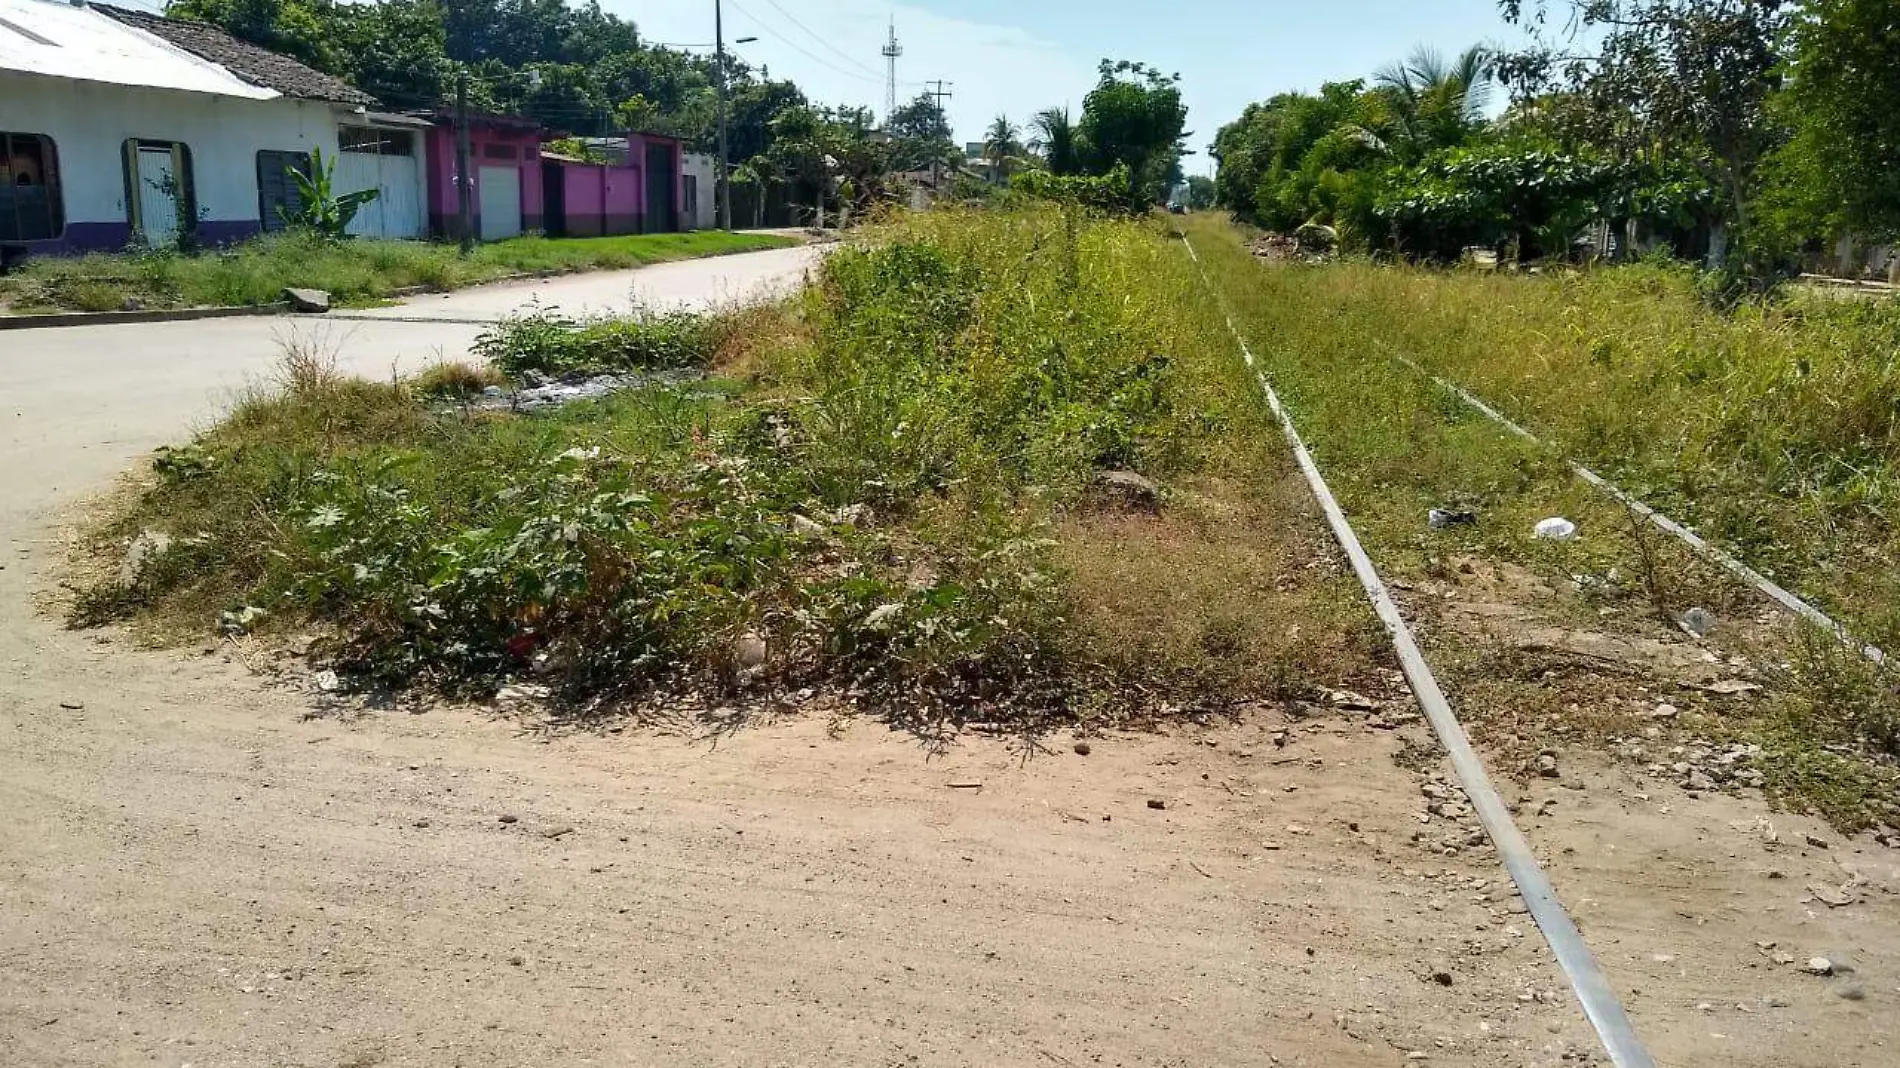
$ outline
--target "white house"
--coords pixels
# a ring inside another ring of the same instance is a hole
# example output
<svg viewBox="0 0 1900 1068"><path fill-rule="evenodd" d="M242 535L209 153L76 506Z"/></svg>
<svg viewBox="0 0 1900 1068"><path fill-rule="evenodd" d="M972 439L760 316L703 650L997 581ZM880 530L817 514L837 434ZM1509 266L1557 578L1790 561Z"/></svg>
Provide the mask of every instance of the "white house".
<svg viewBox="0 0 1900 1068"><path fill-rule="evenodd" d="M283 226L281 209L296 203L289 167L307 170L314 149L336 162L338 191L376 187L382 192L352 229L379 236L418 237L425 233L425 121L377 113L373 97L294 60L237 40L213 26L98 4L44 0L0 0L0 254L79 251L171 242L183 228L200 244L225 243Z"/></svg>

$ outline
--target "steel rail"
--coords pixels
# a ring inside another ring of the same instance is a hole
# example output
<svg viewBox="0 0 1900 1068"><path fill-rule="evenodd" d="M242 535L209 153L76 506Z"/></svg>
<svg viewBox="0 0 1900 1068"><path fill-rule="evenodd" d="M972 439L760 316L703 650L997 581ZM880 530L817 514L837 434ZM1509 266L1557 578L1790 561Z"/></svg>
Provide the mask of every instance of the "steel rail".
<svg viewBox="0 0 1900 1068"><path fill-rule="evenodd" d="M1206 286L1218 305L1249 369L1253 372L1314 495L1390 637L1409 685L1426 715L1480 821L1616 1068L1654 1068L1654 1061L1637 1036L1625 1010L1511 816L1424 657L1408 625L1299 434L1291 418L1232 317L1190 240L1180 235Z"/></svg>

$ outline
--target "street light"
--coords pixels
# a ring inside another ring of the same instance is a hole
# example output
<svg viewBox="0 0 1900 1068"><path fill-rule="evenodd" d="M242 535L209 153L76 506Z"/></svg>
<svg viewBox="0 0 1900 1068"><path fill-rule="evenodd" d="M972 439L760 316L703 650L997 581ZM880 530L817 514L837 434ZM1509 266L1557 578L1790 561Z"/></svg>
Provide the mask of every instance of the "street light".
<svg viewBox="0 0 1900 1068"><path fill-rule="evenodd" d="M730 231L732 227L728 125L728 78L723 31L723 0L715 0L715 39L718 98L718 134L719 164L717 174L716 224L719 229ZM734 44L745 44L759 40L755 35L737 39Z"/></svg>

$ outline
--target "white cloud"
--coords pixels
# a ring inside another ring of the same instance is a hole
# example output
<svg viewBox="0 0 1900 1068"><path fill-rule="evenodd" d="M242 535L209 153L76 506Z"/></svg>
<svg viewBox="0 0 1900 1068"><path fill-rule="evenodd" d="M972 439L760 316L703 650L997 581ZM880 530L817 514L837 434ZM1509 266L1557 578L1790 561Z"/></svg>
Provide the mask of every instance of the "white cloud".
<svg viewBox="0 0 1900 1068"><path fill-rule="evenodd" d="M774 76L795 79L816 102L863 104L882 114L885 96L883 46L892 16L905 54L898 60L899 103L917 95L926 80L952 81L948 111L960 141L976 141L996 114L1007 113L1019 124L1040 108L1065 103L1076 109L1095 81L1096 58L1075 55L1020 28L950 18L918 7L878 3L874 0L775 0L725 0L726 40L757 35L760 40L733 49L748 62L769 68ZM657 42L704 43L713 39L713 0L603 0L603 7L636 22L644 38Z"/></svg>

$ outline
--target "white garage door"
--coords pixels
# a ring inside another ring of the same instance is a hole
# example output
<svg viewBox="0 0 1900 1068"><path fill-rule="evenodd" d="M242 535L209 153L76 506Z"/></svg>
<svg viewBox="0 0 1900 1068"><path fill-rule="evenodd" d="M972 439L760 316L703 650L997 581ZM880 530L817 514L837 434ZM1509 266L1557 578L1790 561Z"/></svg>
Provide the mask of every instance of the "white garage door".
<svg viewBox="0 0 1900 1068"><path fill-rule="evenodd" d="M420 178L418 162L414 155L380 155L346 150L338 155L335 177L338 192L349 192L373 188L379 191L378 197L360 209L348 228L349 233L359 236L412 239L422 236L423 224L420 200Z"/></svg>
<svg viewBox="0 0 1900 1068"><path fill-rule="evenodd" d="M518 236L522 231L520 175L517 167L482 167L478 171L480 214L480 236L483 241L492 241Z"/></svg>

